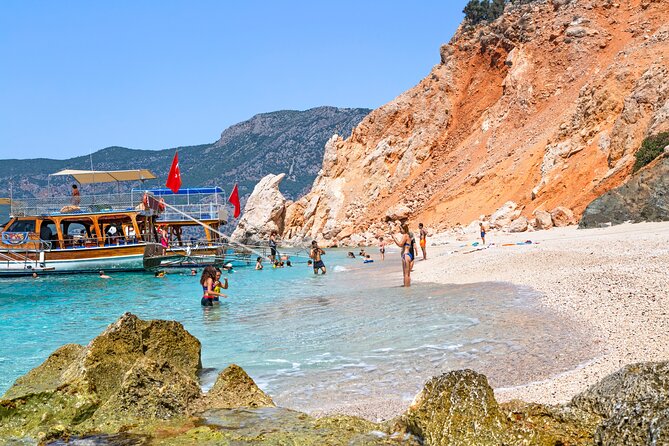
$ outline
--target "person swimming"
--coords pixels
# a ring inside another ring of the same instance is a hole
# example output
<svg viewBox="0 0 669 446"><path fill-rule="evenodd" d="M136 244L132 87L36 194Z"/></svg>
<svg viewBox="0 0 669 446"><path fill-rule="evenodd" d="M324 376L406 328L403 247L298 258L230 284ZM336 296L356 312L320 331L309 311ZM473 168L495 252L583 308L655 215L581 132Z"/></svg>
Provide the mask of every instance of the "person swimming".
<svg viewBox="0 0 669 446"><path fill-rule="evenodd" d="M262 261L262 257L257 257L256 265L255 266L255 270L262 270L263 268Z"/></svg>
<svg viewBox="0 0 669 446"><path fill-rule="evenodd" d="M373 263L374 261L375 260L371 259L371 255L367 254L364 260L363 259L363 263L367 264L368 263Z"/></svg>
<svg viewBox="0 0 669 446"><path fill-rule="evenodd" d="M100 270L99 273L99 278L104 279L111 279L111 277L105 274L104 271Z"/></svg>

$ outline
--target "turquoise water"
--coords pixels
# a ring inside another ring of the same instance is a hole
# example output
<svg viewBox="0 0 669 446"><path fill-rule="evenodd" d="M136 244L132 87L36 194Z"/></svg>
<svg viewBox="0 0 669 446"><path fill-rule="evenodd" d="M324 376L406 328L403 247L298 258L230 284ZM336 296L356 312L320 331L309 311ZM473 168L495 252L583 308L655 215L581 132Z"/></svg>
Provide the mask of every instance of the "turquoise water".
<svg viewBox="0 0 669 446"><path fill-rule="evenodd" d="M328 275L316 277L304 263L288 268L257 271L246 267L229 274L230 297L214 308L201 308L199 277L172 273L161 279L148 274L117 273L108 281L89 275L47 276L39 278L1 279L0 284L0 395L12 384L15 379L41 363L53 350L66 343L86 344L127 310L143 318L176 319L202 341L203 388L211 387L217 372L231 363L239 364L282 406L311 411L336 403L358 401L380 395L410 400L428 377L456 368L472 368L487 373L493 385L513 385L567 369L588 356L586 337L580 337L577 330L538 308L535 295L529 290L498 283L457 286L418 284L408 289L402 288L399 256L388 256L386 261L363 265L360 260L345 259L344 253L332 251L327 254Z"/></svg>

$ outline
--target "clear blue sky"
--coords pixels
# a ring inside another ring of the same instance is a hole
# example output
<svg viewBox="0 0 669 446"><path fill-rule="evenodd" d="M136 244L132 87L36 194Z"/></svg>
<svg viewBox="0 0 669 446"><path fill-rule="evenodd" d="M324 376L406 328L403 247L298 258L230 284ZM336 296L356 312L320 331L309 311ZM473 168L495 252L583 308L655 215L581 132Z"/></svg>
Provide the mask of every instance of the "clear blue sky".
<svg viewBox="0 0 669 446"><path fill-rule="evenodd" d="M225 128L259 113L285 109L304 109L324 105L377 108L419 82L439 60L439 46L450 39L461 20L466 0L404 1L251 1L235 2L213 1L53 1L7 0L0 2L0 158L69 158L113 145L146 149L157 149L213 142Z"/></svg>

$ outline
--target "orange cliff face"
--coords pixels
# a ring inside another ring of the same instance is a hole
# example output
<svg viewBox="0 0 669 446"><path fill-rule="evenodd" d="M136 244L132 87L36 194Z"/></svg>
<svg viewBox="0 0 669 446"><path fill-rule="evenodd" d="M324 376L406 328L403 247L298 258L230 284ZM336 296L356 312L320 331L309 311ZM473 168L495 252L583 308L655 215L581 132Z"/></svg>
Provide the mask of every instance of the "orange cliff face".
<svg viewBox="0 0 669 446"><path fill-rule="evenodd" d="M387 220L408 217L413 224L420 220L432 228L442 229L458 224L466 225L483 215L490 215L507 201L514 201L529 219L535 210L548 210L565 205L578 217L591 200L621 183L629 176L634 154L646 136L669 130L669 0L598 0L565 2L554 0L510 8L493 23L473 29L460 28L449 44L441 47L441 62L416 86L368 115L345 141L335 136L327 143L322 168L310 193L287 208L284 239L314 238L345 243L363 243L388 230Z"/></svg>

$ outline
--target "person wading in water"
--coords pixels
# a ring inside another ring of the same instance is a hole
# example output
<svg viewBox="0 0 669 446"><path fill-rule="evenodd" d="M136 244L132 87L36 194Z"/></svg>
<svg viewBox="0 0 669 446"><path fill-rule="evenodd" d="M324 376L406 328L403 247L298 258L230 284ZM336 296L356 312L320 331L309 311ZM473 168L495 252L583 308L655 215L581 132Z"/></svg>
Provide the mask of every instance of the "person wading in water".
<svg viewBox="0 0 669 446"><path fill-rule="evenodd" d="M405 287L409 287L411 283L410 275L412 263L413 263L415 246L409 234L409 230L408 226L405 222L401 224L401 236L398 240L392 233L391 236L396 245L401 248L401 253L403 272L403 284Z"/></svg>
<svg viewBox="0 0 669 446"><path fill-rule="evenodd" d="M314 260L313 267L314 274L318 274L319 268L324 276L326 273L326 268L321 258L325 253L318 245L315 239L312 243L312 247L310 253L310 258Z"/></svg>
<svg viewBox="0 0 669 446"><path fill-rule="evenodd" d="M209 265L204 268L200 281L203 289L203 296L201 300L201 306L213 306L213 303L216 297L222 297L227 298L227 295L220 293L215 292L214 290L216 279L216 270L214 266Z"/></svg>

